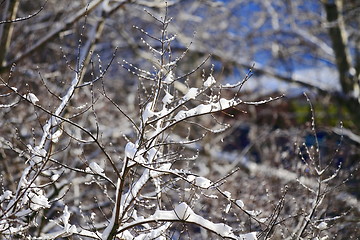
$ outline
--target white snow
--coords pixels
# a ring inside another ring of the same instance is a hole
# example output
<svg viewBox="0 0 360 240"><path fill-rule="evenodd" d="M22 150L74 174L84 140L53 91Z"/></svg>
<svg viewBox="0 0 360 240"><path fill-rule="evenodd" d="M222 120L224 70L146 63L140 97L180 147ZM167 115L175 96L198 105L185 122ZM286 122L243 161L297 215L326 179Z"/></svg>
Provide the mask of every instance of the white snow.
<svg viewBox="0 0 360 240"><path fill-rule="evenodd" d="M28 93L22 96L24 97L33 104L37 104L35 103L39 101L39 100L36 96L36 95L32 93Z"/></svg>
<svg viewBox="0 0 360 240"><path fill-rule="evenodd" d="M165 105L165 106L170 104L172 101L174 97L167 91L165 89L165 95L162 100L162 101Z"/></svg>
<svg viewBox="0 0 360 240"><path fill-rule="evenodd" d="M211 87L214 83L215 85L216 81L215 79L211 74L204 83L204 87Z"/></svg>
<svg viewBox="0 0 360 240"><path fill-rule="evenodd" d="M254 232L250 232L252 233L249 233L241 235L240 239L243 240L256 240L258 239L256 235L258 233Z"/></svg>
<svg viewBox="0 0 360 240"><path fill-rule="evenodd" d="M120 239L137 239L137 238L134 237L130 232L131 231L126 230L116 235L117 238ZM102 239L105 239L103 236ZM143 239L144 238L139 238L139 239ZM142 233L141 235L143 235Z"/></svg>
<svg viewBox="0 0 360 240"><path fill-rule="evenodd" d="M254 217L258 216L261 212L260 211L250 210L245 210L247 213Z"/></svg>
<svg viewBox="0 0 360 240"><path fill-rule="evenodd" d="M147 218L141 219L142 220L137 219L133 222L124 224L118 231L121 232L121 229L128 229L129 227L141 225L141 224L151 222L166 221L164 222L175 221L184 221L190 223L194 223L203 227L204 228L216 233L222 237L226 238L241 239L246 239L241 237L244 235L240 235L240 238L236 236L233 232L231 227L225 224L221 223L214 223L206 219L201 216L196 214L185 202L182 202L172 210L167 211L163 210L157 210L154 214Z"/></svg>
<svg viewBox="0 0 360 240"><path fill-rule="evenodd" d="M193 175L188 175L187 178L187 180L195 185L195 186L206 189L210 187L212 184L212 182L208 179L204 177L197 177Z"/></svg>
<svg viewBox="0 0 360 240"><path fill-rule="evenodd" d="M43 157L45 157L47 153L45 149L38 147L40 146L35 146L33 149L31 145L27 145L27 146L30 150L32 154Z"/></svg>
<svg viewBox="0 0 360 240"><path fill-rule="evenodd" d="M48 208L51 206L48 201L48 199L44 194L42 189L34 187L36 188L30 188L28 192L25 195L23 199L23 203L31 202L30 203L30 208L35 211L40 209L43 208Z"/></svg>
<svg viewBox="0 0 360 240"><path fill-rule="evenodd" d="M194 175L189 175L188 174L187 179L189 182L193 182L196 178L196 176Z"/></svg>
<svg viewBox="0 0 360 240"><path fill-rule="evenodd" d="M27 147L30 151L32 155L32 156L29 160L31 165L33 166L42 162L42 159L44 156L45 158L47 153L45 149L38 147L40 146L35 146L34 149L31 145L27 145Z"/></svg>
<svg viewBox="0 0 360 240"><path fill-rule="evenodd" d="M59 139L63 132L63 130L59 128L56 132L51 135L51 141L55 143L56 143L60 140Z"/></svg>
<svg viewBox="0 0 360 240"><path fill-rule="evenodd" d="M210 187L212 184L212 182L208 179L204 177L196 177L195 181L195 185L201 188L205 188L205 189Z"/></svg>
<svg viewBox="0 0 360 240"><path fill-rule="evenodd" d="M220 98L219 103L218 101L217 106L219 109L220 110L228 108L237 104L235 100L234 99L228 100L224 98Z"/></svg>
<svg viewBox="0 0 360 240"><path fill-rule="evenodd" d="M236 200L237 201L235 203L241 208L245 207L244 206L244 204L242 200Z"/></svg>
<svg viewBox="0 0 360 240"><path fill-rule="evenodd" d="M326 222L321 222L321 223L317 225L317 228L320 230L324 230L328 228L328 226Z"/></svg>
<svg viewBox="0 0 360 240"><path fill-rule="evenodd" d="M70 213L68 210L68 206L66 205L65 204L64 211L64 212L61 218L62 221L65 227L68 225L69 225Z"/></svg>
<svg viewBox="0 0 360 240"><path fill-rule="evenodd" d="M104 239L108 239L108 237L110 234L115 223L116 217L116 213L115 208L113 212L112 211L112 216L107 226L104 230L102 234L101 235L101 239L106 240ZM120 178L118 178L117 185L116 191L117 189L117 192L120 187ZM118 198L118 196L116 196L116 202L119 201Z"/></svg>
<svg viewBox="0 0 360 240"><path fill-rule="evenodd" d="M173 73L171 70L167 75L163 82L166 84L170 84L174 82L174 78Z"/></svg>
<svg viewBox="0 0 360 240"><path fill-rule="evenodd" d="M269 219L265 217L266 218L261 218L257 220L261 223L264 223Z"/></svg>
<svg viewBox="0 0 360 240"><path fill-rule="evenodd" d="M181 220L185 220L189 218L191 214L192 215L195 214L191 208L184 202L181 203L175 207L174 211L177 217Z"/></svg>
<svg viewBox="0 0 360 240"><path fill-rule="evenodd" d="M0 194L0 202L3 202L5 200L9 200L13 195L11 191L10 190L6 190L1 196Z"/></svg>
<svg viewBox="0 0 360 240"><path fill-rule="evenodd" d="M224 191L223 193L227 198L228 199L230 200L231 198L231 192L227 191Z"/></svg>
<svg viewBox="0 0 360 240"><path fill-rule="evenodd" d="M118 236L127 239L164 239L160 238L162 233L170 226L171 226L171 222L179 221L196 224L206 229L215 233L224 238L227 238L243 240L257 240L256 233L257 232L253 232L237 236L233 233L233 229L229 226L223 223L215 223L208 220L197 214L184 202L183 202L176 206L174 210L156 210L152 215L147 218L134 216L134 221L126 223L117 229L118 233L119 232ZM135 238L126 229L132 228L136 226L142 226L145 228L147 228L149 222L167 222L158 228L153 232L142 234ZM108 235L109 227L103 232L102 239L105 239ZM109 226L113 226L113 219L109 222Z"/></svg>
<svg viewBox="0 0 360 240"><path fill-rule="evenodd" d="M65 204L64 211L63 215L61 219L64 225L64 230L66 234L70 235L74 233L77 233L77 230L75 225L71 225L69 222L70 216L71 215L69 211L68 210L68 206L66 205ZM67 235L61 235L64 237Z"/></svg>
<svg viewBox="0 0 360 240"><path fill-rule="evenodd" d="M134 159L136 154L138 150L135 144L131 142L128 142L126 145L125 149L125 153L126 157L133 159Z"/></svg>
<svg viewBox="0 0 360 240"><path fill-rule="evenodd" d="M61 121L62 120L57 117L53 116L50 118L50 122L52 127L55 126L61 122Z"/></svg>
<svg viewBox="0 0 360 240"><path fill-rule="evenodd" d="M146 106L142 114L142 118L144 123L145 123L149 120L148 119L156 115L154 111L153 112L151 108L153 104L153 102L149 102Z"/></svg>
<svg viewBox="0 0 360 240"><path fill-rule="evenodd" d="M186 94L184 95L183 99L186 100L195 99L197 95L199 90L197 89L199 88L190 88Z"/></svg>
<svg viewBox="0 0 360 240"><path fill-rule="evenodd" d="M182 110L177 113L174 118L176 121L180 121L187 118L203 114L215 112L222 110L224 110L237 105L241 103L241 100L236 100L232 99L228 100L224 98L222 98L217 102L206 104L201 104L191 109L187 110Z"/></svg>
<svg viewBox="0 0 360 240"><path fill-rule="evenodd" d="M16 212L15 216L18 218L22 218L27 216L33 212L31 209L27 208L28 209L19 210L21 211Z"/></svg>
<svg viewBox="0 0 360 240"><path fill-rule="evenodd" d="M175 115L174 119L177 121L183 120L184 119L188 116L187 113L189 111L182 110L180 111Z"/></svg>
<svg viewBox="0 0 360 240"><path fill-rule="evenodd" d="M139 192L143 187L149 180L151 175L150 176L150 171L149 169L145 169L141 176L136 182L136 183L132 185L130 190L124 194L123 195L121 199L125 202L122 202L121 205L121 210L127 208L134 198L137 197ZM120 214L122 214L122 210L121 212Z"/></svg>
<svg viewBox="0 0 360 240"><path fill-rule="evenodd" d="M212 108L212 106L213 105L209 104L204 105L206 104L201 104L196 107L198 112L201 113L211 112Z"/></svg>
<svg viewBox="0 0 360 240"><path fill-rule="evenodd" d="M147 157L149 162L152 162L155 158L159 152L158 153L158 149L154 148L151 148L151 149L147 151Z"/></svg>
<svg viewBox="0 0 360 240"><path fill-rule="evenodd" d="M148 233L144 234L140 234L140 235L134 238L134 240L166 240L169 238L166 238L166 234L163 233L170 227L171 223L169 222L163 225L158 228L154 229L154 228ZM132 239L131 237L130 239Z"/></svg>
<svg viewBox="0 0 360 240"><path fill-rule="evenodd" d="M170 164L172 163L166 163L162 164L160 167L156 168L159 170L157 171L150 171L150 176L153 178L159 177L159 176L163 175L165 171L169 171L172 165Z"/></svg>
<svg viewBox="0 0 360 240"><path fill-rule="evenodd" d="M50 130L53 125L52 121L53 117L60 116L63 111L67 105L73 95L74 92L76 88L76 86L79 82L80 80L78 74L79 73L75 73L75 77L73 79L71 83L71 85L68 89L66 93L61 99L62 101L57 108L53 114L53 115L45 125L44 124L43 130L44 132L40 142L38 145L39 147L43 147L44 146L50 132Z"/></svg>
<svg viewBox="0 0 360 240"><path fill-rule="evenodd" d="M232 202L228 203L226 209L225 208L225 213L229 213L231 207L231 203Z"/></svg>
<svg viewBox="0 0 360 240"><path fill-rule="evenodd" d="M51 176L51 180L54 181L58 180L60 176L59 174L55 174Z"/></svg>
<svg viewBox="0 0 360 240"><path fill-rule="evenodd" d="M95 162L91 162L89 166L92 172L93 172L100 175L104 175L104 169L103 169Z"/></svg>

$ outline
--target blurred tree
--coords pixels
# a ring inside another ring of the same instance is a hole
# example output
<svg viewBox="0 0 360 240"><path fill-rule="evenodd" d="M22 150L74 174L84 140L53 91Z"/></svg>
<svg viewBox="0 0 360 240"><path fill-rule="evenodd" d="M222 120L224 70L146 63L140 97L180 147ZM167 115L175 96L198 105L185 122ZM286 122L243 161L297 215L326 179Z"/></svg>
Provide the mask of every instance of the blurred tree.
<svg viewBox="0 0 360 240"><path fill-rule="evenodd" d="M0 24L0 72L8 72L13 63L21 63L18 67L19 72L31 73L30 69L52 65L51 69L59 69L59 65L66 66L61 58L65 54L69 63L75 64L77 53L74 49L78 39L86 40L86 32L97 31L97 36L90 49L100 54L103 60L111 58L114 48L118 46L118 55L125 59L132 59L135 64L148 64L143 60L151 58L148 47L141 42L141 29L145 29L150 33L156 30L150 17L143 13L144 8L157 12L167 6L170 14L174 19L174 25L167 30L177 35L177 40L172 49L173 54L178 56L191 45L183 65L176 68L176 73L180 75L201 63L208 54L212 54L212 61L215 65L215 73L227 81L238 79L255 63L255 73L260 77L248 85L252 86L252 92L258 95L277 90L283 92L283 87L293 89L289 83L311 89L323 96L332 96L331 104L338 103L342 120L351 119L348 127L357 128L356 122L360 119L359 107L360 35L358 28L360 21L360 1L297 0L293 1L264 0L246 1L241 0L206 1L173 0L166 3L160 0L146 1L105 1L101 0L85 1L67 1L59 2L50 0L41 2L4 0L0 4L5 7L1 12L0 19L8 24ZM108 6L104 15L93 15L99 3ZM113 68L112 75L118 78L127 79L121 68ZM22 21L10 22L11 19L29 18L24 25ZM84 23L84 15L87 15L85 29L80 32L80 25ZM296 94L300 93L302 88L296 87ZM30 77L36 81L37 75ZM98 27L93 27L95 22Z"/></svg>
<svg viewBox="0 0 360 240"><path fill-rule="evenodd" d="M321 91L332 87L319 85L315 80L298 77L296 73L298 69L312 68L321 71L324 66L337 71L342 93L350 97L358 98L359 60L359 44L360 34L357 28L360 21L360 1L354 1L301 0L289 1L266 0L244 1L235 0L219 1L177 1L168 1L169 11L176 21L176 26L171 29L178 34L179 45L177 50L182 50L193 40L191 51L204 54L212 53L226 68L242 67L249 69L253 60L257 63L256 67L258 74L265 74L283 81L298 83L307 87L312 86ZM41 46L50 45L58 37L62 38L75 33L69 30L72 25L77 23L86 13L90 14L100 3L109 5L109 11L104 17L107 22L106 30L116 29L118 34L113 33L108 37L98 39L98 49L104 50L105 46L118 46L125 51L129 50L143 56L146 50L143 46L139 46L135 40L139 34L134 34L133 24L150 30L154 26L149 26L150 18L142 13L142 8L146 7L156 11L166 5L163 1L120 1L124 4L119 5L118 1L98 1L73 1L61 3L54 1L44 1L46 11L35 12L41 8L41 3L37 3L13 1L2 1L3 9L1 17L2 21L37 14L26 25L21 23L1 24L1 70L8 69L11 65L38 51L38 55L42 53ZM15 49L22 47L22 53L16 56L8 49ZM26 33L28 37L25 45L23 35L20 39L20 31ZM87 11L82 8L88 4ZM13 35L11 28L15 29ZM132 24L126 24L129 20Z"/></svg>
<svg viewBox="0 0 360 240"><path fill-rule="evenodd" d="M350 114L355 128L360 118L358 111L359 107L360 41L360 32L358 28L360 21L360 1L321 1L317 0L305 1L301 0L291 1L278 1L274 0L258 1L234 1L204 2L200 3L188 1L186 5L176 6L174 12L179 12L177 18L178 26L175 31L181 34L179 38L184 44L190 41L189 36L192 31L197 31L193 46L192 51L205 54L211 52L220 64L220 68L231 70L223 73L227 79L238 77L238 72L251 67L250 60L255 62L255 74L265 75L264 79L267 83L271 79L276 79L283 82L292 83L314 90L322 95L329 95L333 97L332 104L336 102L340 103L339 108L345 108L346 114ZM261 88L279 89L280 84L272 86L264 84Z"/></svg>

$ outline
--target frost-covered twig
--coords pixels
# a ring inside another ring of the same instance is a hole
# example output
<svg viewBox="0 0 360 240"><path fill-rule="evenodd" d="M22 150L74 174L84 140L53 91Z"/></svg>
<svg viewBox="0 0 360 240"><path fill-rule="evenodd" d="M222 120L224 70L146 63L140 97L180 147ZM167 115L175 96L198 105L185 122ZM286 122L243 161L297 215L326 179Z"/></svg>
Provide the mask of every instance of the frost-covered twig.
<svg viewBox="0 0 360 240"><path fill-rule="evenodd" d="M306 231L309 231L309 226L314 226L314 222L322 220L315 220L318 209L323 202L323 201L327 196L332 188L330 184L335 178L339 177L339 172L341 168L341 164L331 173L331 166L335 157L338 152L338 149L335 150L333 158L329 162L325 163L320 153L320 146L317 135L315 121L315 112L311 102L309 98L305 92L304 94L309 104L311 113L311 131L314 137L315 141L314 146L308 146L304 143L302 146L302 150L299 146L298 149L300 157L303 162L313 174L317 182L311 186L304 183L301 178L298 180L299 184L309 191L313 197L311 200L311 206L304 214L301 221L298 229L295 229L293 233L294 239L302 239ZM330 177L325 176L330 173ZM326 225L326 221L322 222Z"/></svg>
<svg viewBox="0 0 360 240"><path fill-rule="evenodd" d="M117 181L115 204L108 225L102 233L102 239L110 240L120 233L122 238L135 238L142 237L146 235L133 235L130 230L140 225L145 228L148 223L156 221L170 222L179 220L189 223L196 223L208 230L223 237L229 237L235 239L243 239L243 236L235 236L226 224L216 224L190 213L188 217L179 217L180 212L161 210L162 206L161 201L162 192L166 192L163 188L162 178L176 176L178 180L182 180L200 189L209 189L215 185L210 180L204 177L181 170L172 169L172 161L166 161L166 154L169 153L178 156L178 162L183 157L181 152L176 152L171 148L176 142L169 140L174 128L186 123L191 127L199 127L208 132L220 132L225 130L227 126L217 130L212 126L206 127L195 121L187 121L191 119L197 119L204 116L228 110L244 103L236 91L233 96L226 98L222 96L220 91L223 86L219 85L212 73L206 78L202 79L202 86L198 88L189 86L186 90L179 91L174 85L182 78L176 78L175 67L177 63L171 64L171 43L176 37L167 37L167 28L170 21L166 15L161 18L154 17L160 24L162 29L160 38L155 37L144 30L137 28L152 40L160 42L159 50L152 48L150 43L143 39L143 43L153 52L157 63L155 73L137 67L127 62L129 72L139 77L145 93L139 92L140 99L144 99L144 103L140 104L139 115L140 120L137 122L128 116L121 108L117 107L119 111L127 117L137 131L135 139L126 144L120 177ZM141 193L149 183L153 187L157 201L152 208L158 209L149 217L137 215L133 216L131 212L143 198ZM244 104L253 105L266 104L279 98L271 98L263 101L248 102ZM239 90L252 74L248 74L243 81L233 86ZM179 145L185 142L193 143L202 139L202 136L195 141L188 138ZM165 232L170 226L165 223L160 229ZM151 227L149 230L151 235L160 232ZM134 168L140 174L136 176L130 174ZM245 237L254 237L248 239L257 239L255 234L244 235ZM249 216L253 217L256 211L248 211ZM187 208L183 203L179 209ZM189 77L193 72L184 75ZM214 123L222 125L218 120ZM146 91L148 86L151 92ZM204 224L199 223L200 219ZM134 220L129 222L129 218ZM116 106L114 102L107 97Z"/></svg>

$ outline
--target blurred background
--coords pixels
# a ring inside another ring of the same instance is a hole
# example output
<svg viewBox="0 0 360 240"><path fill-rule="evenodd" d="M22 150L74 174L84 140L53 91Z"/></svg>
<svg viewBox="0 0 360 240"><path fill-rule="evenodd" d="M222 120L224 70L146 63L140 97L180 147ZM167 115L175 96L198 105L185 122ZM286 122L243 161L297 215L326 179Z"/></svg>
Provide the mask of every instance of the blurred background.
<svg viewBox="0 0 360 240"><path fill-rule="evenodd" d="M28 80L39 77L36 69L46 68L45 77L55 81L67 74L58 69L64 64L63 55L67 55L67 61L75 62L81 32L83 43L86 39L86 31L90 31L90 26L96 23L96 8L89 4L108 4L108 8L116 7L107 16L101 33L96 41L94 55L98 54L103 62L108 62L117 46L117 61L127 60L134 64L146 64L151 56L146 45L142 41L142 33L136 27L151 33L159 30L159 26L153 23L153 18L144 12L144 7L156 14L161 12L168 5L168 14L174 19L167 30L176 35L176 42L172 47L174 55L183 53L189 47L184 61L178 67L178 74L192 70L210 54L212 59L206 62L206 67L213 65L217 80L230 83L241 79L254 64L253 70L254 76L246 85L244 91L256 98L273 94L285 94L288 98L284 101L294 112L290 118L297 123L304 122L309 109L301 103L302 93L307 92L314 101L315 108L318 112L317 121L335 128L340 121L344 122L345 128L358 133L359 110L360 32L358 28L360 19L360 1L297 0L293 1L262 0L249 1L166 1L123 1L86 1L10 1L3 0L2 19L10 19L11 14L20 17L26 17L42 9L36 16L24 22L1 25L0 72L5 75L13 63L18 63L18 71L26 72ZM110 77L114 78L117 84L132 84L119 64L112 64ZM82 11L86 6L90 7L86 21L82 17L86 14ZM84 23L85 29L81 30Z"/></svg>

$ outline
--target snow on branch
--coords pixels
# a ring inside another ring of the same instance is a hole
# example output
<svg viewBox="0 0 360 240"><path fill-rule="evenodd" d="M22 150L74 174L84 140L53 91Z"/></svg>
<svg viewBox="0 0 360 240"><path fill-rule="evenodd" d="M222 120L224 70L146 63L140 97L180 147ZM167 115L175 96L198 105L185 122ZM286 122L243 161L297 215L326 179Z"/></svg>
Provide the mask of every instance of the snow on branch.
<svg viewBox="0 0 360 240"><path fill-rule="evenodd" d="M252 232L247 234L241 234L238 236L233 233L233 229L229 226L223 223L214 223L206 219L201 216L196 214L185 202L183 202L176 206L174 210L156 210L154 214L147 218L140 218L130 223L126 223L117 230L118 234L117 235L119 238L124 237L127 239L125 234L121 234L130 228L148 223L155 222L181 222L198 225L222 237L237 240L257 240L256 232Z"/></svg>

